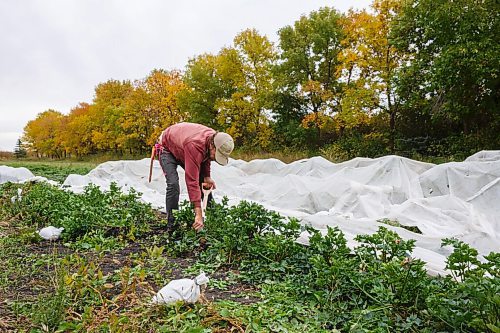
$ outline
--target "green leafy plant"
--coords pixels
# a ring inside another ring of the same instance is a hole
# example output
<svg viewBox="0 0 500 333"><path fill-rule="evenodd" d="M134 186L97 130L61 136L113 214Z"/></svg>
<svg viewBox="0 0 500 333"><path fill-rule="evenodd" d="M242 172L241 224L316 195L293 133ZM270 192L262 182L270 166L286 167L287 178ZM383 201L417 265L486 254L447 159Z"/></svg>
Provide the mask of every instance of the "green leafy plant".
<svg viewBox="0 0 500 333"><path fill-rule="evenodd" d="M302 270L299 266L293 262L302 252L303 246L295 242L301 230L298 220L294 219L285 219L275 212L269 211L257 204L244 201L235 206L229 207L225 198L220 204L214 203L207 213L204 230L200 233L196 233L192 230L191 225L193 219L192 210L189 205L184 204L177 214L178 229L172 236L173 249L178 253L195 253L200 252L200 259L206 262L215 262L240 269L244 278L249 281L261 281L270 276L278 277L288 272Z"/></svg>
<svg viewBox="0 0 500 333"><path fill-rule="evenodd" d="M449 277L440 280L440 290L430 296L427 300L431 313L448 327L458 330L472 330L496 332L500 331L500 279L500 254L492 253L485 257L485 262L478 261L477 251L464 242L453 239L444 239L442 245L450 245L454 248L452 254L448 257L446 268L452 271L454 280Z"/></svg>
<svg viewBox="0 0 500 333"><path fill-rule="evenodd" d="M467 244L453 239L445 239L442 246L450 246L452 251L447 260L447 269L453 274L445 277L432 277L427 274L422 261L411 256L416 241L402 239L398 234L383 227L373 234L356 236L357 246L349 247L345 236L338 227L321 231L301 226L298 220L285 218L254 203L244 202L229 207L227 199L208 208L204 230L198 234L192 229L193 211L189 203L184 203L176 214L177 230L157 233L165 227L165 222L155 217L150 207L139 202L137 193L122 194L116 186L105 192L90 186L80 196L46 184L0 185L0 213L10 229L0 240L0 258L5 264L0 276L0 293L18 291L27 283L35 283L40 295L39 301L29 298L7 302L9 318L13 312L17 322L14 330L93 331L139 332L144 331L190 331L195 332L224 330L249 331L324 332L350 331L355 332L432 332L436 331L497 332L499 325L499 253L493 253L483 258ZM224 298L193 306L176 304L170 307L152 307L148 303L154 291L175 278L196 276L203 269L213 280L206 293ZM34 229L49 224L66 226L71 231L62 242L36 242L31 239ZM298 244L296 240L303 230L309 233L309 246ZM10 201L20 187L24 189L21 200ZM153 232L148 232L144 224L153 224ZM82 219L94 216L92 223ZM49 304L51 309L44 308L42 304ZM32 282L35 275L42 278Z"/></svg>
<svg viewBox="0 0 500 333"><path fill-rule="evenodd" d="M43 182L26 184L21 187L23 191L22 199L12 203L9 198L15 194L16 186L4 186L1 199L4 205L3 212L11 217L16 217L29 226L40 228L50 225L57 227L64 227L63 238L67 240L75 240L91 232L99 232L106 237L117 236L133 240L136 235L147 230L149 223L156 218L150 205L138 202L140 194L132 189L128 194L123 194L118 186L112 182L109 191L102 191L95 185L88 185L82 194L77 194L62 190L55 186Z"/></svg>

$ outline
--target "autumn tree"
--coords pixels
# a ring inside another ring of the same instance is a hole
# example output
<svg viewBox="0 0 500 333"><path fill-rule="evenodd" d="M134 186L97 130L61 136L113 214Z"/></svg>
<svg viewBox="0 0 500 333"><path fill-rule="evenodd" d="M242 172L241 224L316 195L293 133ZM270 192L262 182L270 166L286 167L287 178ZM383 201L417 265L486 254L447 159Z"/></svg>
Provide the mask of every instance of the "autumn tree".
<svg viewBox="0 0 500 333"><path fill-rule="evenodd" d="M341 20L342 28L344 32L344 37L341 42L342 50L339 55L340 64L338 71L343 88L339 98L340 111L335 115L336 125L341 135L347 130L357 129L360 126L368 122L368 117L379 109L379 100L380 88L373 72L370 71L373 60L370 53L371 35L373 31L369 33L374 27L374 15L364 11L355 11L351 9Z"/></svg>
<svg viewBox="0 0 500 333"><path fill-rule="evenodd" d="M24 129L24 140L28 142L30 151L34 152L37 156L41 157L43 156L61 158L63 155L64 147L60 145L60 140L58 137L61 133L64 116L63 114L57 111L49 109L37 115L35 119L28 122Z"/></svg>
<svg viewBox="0 0 500 333"><path fill-rule="evenodd" d="M125 106L121 124L120 125L124 134L121 138L121 143L125 149L128 149L130 153L137 152L146 152L150 144L151 139L154 135L154 125L153 114L151 105L152 101L151 95L146 91L143 81L137 81L134 85L135 87L128 96L125 102Z"/></svg>
<svg viewBox="0 0 500 333"><path fill-rule="evenodd" d="M150 102L146 109L142 110L145 117L144 119L151 127L151 134L147 140L147 144L150 145L154 143L162 131L167 127L176 123L187 119L187 114L180 109L178 103L178 97L185 88L182 78L181 72L177 70L168 71L162 70L153 70L145 80L141 86L150 97Z"/></svg>
<svg viewBox="0 0 500 333"><path fill-rule="evenodd" d="M234 39L234 48L226 49L219 54L219 74L223 81L231 81L235 90L229 98L219 99L216 105L219 110L218 119L219 124L241 145L257 148L265 148L269 146L272 132L269 123L268 113L270 106L270 98L272 94L272 84L271 67L276 57L276 53L272 44L266 36L261 35L254 29L248 29L237 35Z"/></svg>
<svg viewBox="0 0 500 333"><path fill-rule="evenodd" d="M321 8L320 10L311 12L308 16L303 16L291 26L287 26L279 30L280 44L281 51L279 64L275 70L277 82L276 93L291 95L291 98L281 98L286 101L297 101L301 108L296 113L306 114L302 122L303 126L307 127L312 126L317 132L316 140L318 144L321 142L322 130L331 123L332 115L339 111L339 105L336 99L342 90L338 77L339 56L343 34L340 20L341 16L336 10L329 8ZM278 110L285 109L279 106Z"/></svg>
<svg viewBox="0 0 500 333"><path fill-rule="evenodd" d="M100 150L104 151L112 149L116 152L123 147L123 138L124 134L121 125L126 104L126 100L133 90L133 87L130 81L107 80L109 81L99 84L95 89L95 95L89 111L89 116L92 121L91 127L92 139L93 144Z"/></svg>
<svg viewBox="0 0 500 333"><path fill-rule="evenodd" d="M204 54L189 60L184 77L186 88L179 96L179 104L184 111L188 113L191 121L198 122L219 130L223 130L231 134L239 146L258 148L266 147L270 144L271 131L268 114L271 107L272 80L271 67L276 58L276 53L272 44L266 37L261 35L254 29L248 29L235 36L233 46L224 48L216 55Z"/></svg>
<svg viewBox="0 0 500 333"><path fill-rule="evenodd" d="M66 118L63 131L61 131L62 142L67 152L78 157L80 157L96 151L96 147L92 139L93 120L90 115L90 104L81 102L71 110Z"/></svg>
<svg viewBox="0 0 500 333"><path fill-rule="evenodd" d="M179 108L178 97L185 88L181 73L176 70L169 71L158 69L154 69L146 78L135 82L133 90L127 96L123 115L120 124L123 134L120 141L123 147L133 151L138 151L145 152L155 142L162 131L167 127L175 123L186 120L186 113Z"/></svg>
<svg viewBox="0 0 500 333"><path fill-rule="evenodd" d="M365 10L359 11L350 10L344 21L345 38L343 41L344 49L341 55L343 73L347 87L344 92L343 104L346 115L359 115L355 118L362 119L363 114L371 114L378 112L386 112L389 116L390 140L390 149L394 152L394 142L396 131L396 117L401 108L400 98L396 91L395 83L399 69L407 58L407 54L396 48L391 41L390 37L392 24L396 21L400 11L402 2L398 0L374 0L372 5L373 13L369 13Z"/></svg>

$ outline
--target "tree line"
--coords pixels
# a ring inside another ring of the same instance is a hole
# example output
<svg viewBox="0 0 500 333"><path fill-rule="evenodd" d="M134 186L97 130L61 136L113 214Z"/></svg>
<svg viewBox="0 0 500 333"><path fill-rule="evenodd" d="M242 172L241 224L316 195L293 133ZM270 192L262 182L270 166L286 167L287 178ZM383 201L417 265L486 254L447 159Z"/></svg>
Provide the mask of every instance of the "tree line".
<svg viewBox="0 0 500 333"><path fill-rule="evenodd" d="M42 112L25 126L23 140L30 151L40 156L83 156L105 151L138 154L146 153L164 128L180 121L197 122L231 134L237 146L256 151L291 150L318 151L332 158L351 158L357 156L377 156L389 153L434 155L469 154L478 149L500 148L499 75L500 68L499 23L499 3L494 0L374 0L370 10L350 10L345 13L326 7L302 16L292 24L279 29L277 44L254 29L244 30L235 36L232 45L223 48L216 54L201 54L189 60L184 70L153 69L145 79L120 81L112 80L97 84L92 103L80 103L67 114L52 110Z"/></svg>

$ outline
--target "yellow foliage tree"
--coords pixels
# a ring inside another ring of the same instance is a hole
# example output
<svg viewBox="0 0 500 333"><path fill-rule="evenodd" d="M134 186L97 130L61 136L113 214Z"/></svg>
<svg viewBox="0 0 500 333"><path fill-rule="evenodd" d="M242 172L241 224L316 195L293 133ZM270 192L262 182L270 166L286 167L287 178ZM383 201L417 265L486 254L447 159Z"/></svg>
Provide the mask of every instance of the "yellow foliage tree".
<svg viewBox="0 0 500 333"><path fill-rule="evenodd" d="M342 22L346 37L342 40L343 50L339 57L343 65L341 66L342 75L350 88L345 90L344 112L352 114L348 118L353 119L352 115L382 111L389 114L390 120L391 138L394 134L396 117L400 103L394 87L394 80L397 70L406 59L406 55L397 50L391 43L389 39L391 24L401 9L401 0L374 0L372 6L374 13L370 13L365 10L359 11L350 10Z"/></svg>
<svg viewBox="0 0 500 333"><path fill-rule="evenodd" d="M63 113L50 109L39 114L35 119L28 122L24 129L24 139L28 144L28 150L41 157L43 156L61 158L64 153L64 148L61 143L60 137L57 136L61 133L64 117Z"/></svg>
<svg viewBox="0 0 500 333"><path fill-rule="evenodd" d="M271 67L277 56L273 45L266 36L262 36L254 29L248 29L237 35L234 39L234 48L224 48L219 54L217 64L217 72L223 81L230 82L234 90L230 98L220 98L216 104L219 111L218 116L218 122L236 140L237 144L257 148L265 148L269 146L272 132L266 112L268 111L270 104L270 97L272 93L272 86Z"/></svg>
<svg viewBox="0 0 500 333"><path fill-rule="evenodd" d="M93 144L100 150L106 151L112 149L117 151L123 147L123 138L124 134L121 126L127 98L133 91L133 87L130 81L124 81L111 80L100 84L95 89L95 97L88 113L92 122L91 126L92 140Z"/></svg>
<svg viewBox="0 0 500 333"><path fill-rule="evenodd" d="M89 115L90 108L90 104L86 103L80 103L72 109L67 117L62 131L61 132L62 141L67 152L78 157L89 154L95 150L95 146L92 141L92 120Z"/></svg>
<svg viewBox="0 0 500 333"><path fill-rule="evenodd" d="M123 147L127 149L131 152L136 151L146 151L149 146L149 140L153 133L153 125L151 107L151 97L142 86L142 82L137 82L135 88L127 98L122 121L120 125L123 131L122 142Z"/></svg>
<svg viewBox="0 0 500 333"><path fill-rule="evenodd" d="M302 127L316 129L318 138L321 138L322 131L329 132L334 129L333 115L333 111L337 109L334 104L334 93L330 90L325 89L325 85L320 82L312 80L308 80L299 89L299 94L308 95L312 104L317 106L303 118L301 123Z"/></svg>
<svg viewBox="0 0 500 333"><path fill-rule="evenodd" d="M147 103L143 103L142 110L139 110L142 114L140 121L148 134L146 140L146 144L151 145L155 142L162 131L169 126L187 119L187 114L180 109L178 101L179 95L187 88L182 79L181 71L175 70L170 71L160 70L153 70L150 74L139 86L148 94Z"/></svg>

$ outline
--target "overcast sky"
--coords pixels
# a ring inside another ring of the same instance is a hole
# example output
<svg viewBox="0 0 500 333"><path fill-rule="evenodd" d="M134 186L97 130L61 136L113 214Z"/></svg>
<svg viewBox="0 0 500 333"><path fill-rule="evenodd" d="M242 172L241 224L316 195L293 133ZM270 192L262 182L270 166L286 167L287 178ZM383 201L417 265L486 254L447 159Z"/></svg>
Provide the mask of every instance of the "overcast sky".
<svg viewBox="0 0 500 333"><path fill-rule="evenodd" d="M27 122L49 108L66 114L80 102L92 102L95 85L110 79L131 80L144 78L155 68L183 70L189 58L205 52L216 53L224 46L231 45L234 36L244 29L255 28L276 43L279 28L292 24L303 15L327 5L345 13L350 7L367 8L372 1L366 0L341 0L333 1L311 0L191 0L176 1L161 0L0 0L0 151L12 151Z"/></svg>

